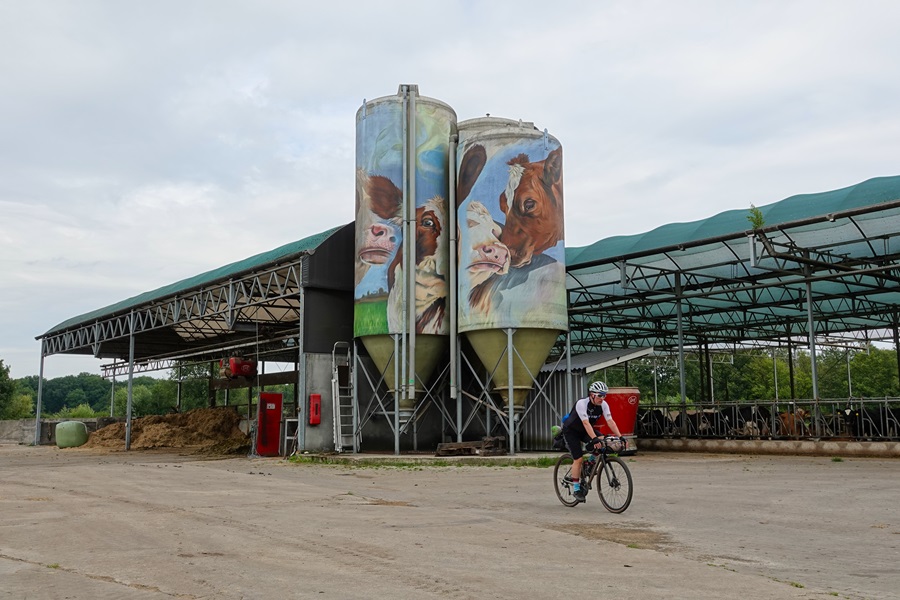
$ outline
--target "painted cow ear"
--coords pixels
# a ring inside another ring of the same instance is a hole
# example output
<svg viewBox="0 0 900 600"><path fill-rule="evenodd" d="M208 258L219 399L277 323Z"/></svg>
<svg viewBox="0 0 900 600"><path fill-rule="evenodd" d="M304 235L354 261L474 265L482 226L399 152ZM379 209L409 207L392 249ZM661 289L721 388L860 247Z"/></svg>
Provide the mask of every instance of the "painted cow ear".
<svg viewBox="0 0 900 600"><path fill-rule="evenodd" d="M467 150L460 164L456 203L457 203L457 209L468 196L478 177L482 171L486 163L486 153L485 148L481 145L476 144Z"/></svg>
<svg viewBox="0 0 900 600"><path fill-rule="evenodd" d="M542 179L544 185L549 187L560 183L562 175L562 155L561 157L562 148L560 147L550 153L544 162L544 169Z"/></svg>

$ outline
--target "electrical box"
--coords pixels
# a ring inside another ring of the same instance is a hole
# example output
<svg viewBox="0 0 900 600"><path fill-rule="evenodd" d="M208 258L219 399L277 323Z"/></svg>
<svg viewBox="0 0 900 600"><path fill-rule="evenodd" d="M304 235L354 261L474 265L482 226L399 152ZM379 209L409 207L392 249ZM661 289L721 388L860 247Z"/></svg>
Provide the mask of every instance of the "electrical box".
<svg viewBox="0 0 900 600"><path fill-rule="evenodd" d="M311 394L309 400L309 425L319 425L321 422L321 394Z"/></svg>

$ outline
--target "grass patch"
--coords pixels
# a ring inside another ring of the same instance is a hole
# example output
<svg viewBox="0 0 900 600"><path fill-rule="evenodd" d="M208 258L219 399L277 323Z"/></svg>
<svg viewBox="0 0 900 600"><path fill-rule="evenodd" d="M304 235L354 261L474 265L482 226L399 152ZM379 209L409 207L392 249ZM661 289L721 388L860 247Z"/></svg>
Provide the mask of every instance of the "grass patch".
<svg viewBox="0 0 900 600"><path fill-rule="evenodd" d="M838 456L836 456L831 458L831 462L837 462L835 463L843 462L843 458Z"/></svg>
<svg viewBox="0 0 900 600"><path fill-rule="evenodd" d="M47 568L56 569L60 568L60 566L58 563L54 563L47 565L49 567Z"/></svg>
<svg viewBox="0 0 900 600"><path fill-rule="evenodd" d="M556 464L557 457L543 457L523 459L512 457L487 458L479 457L461 457L451 460L440 458L423 458L419 460L412 460L400 458L357 457L334 455L309 454L290 456L287 461L294 464L324 464L348 466L354 468L389 468L421 470L427 468L452 467L515 467L548 468Z"/></svg>

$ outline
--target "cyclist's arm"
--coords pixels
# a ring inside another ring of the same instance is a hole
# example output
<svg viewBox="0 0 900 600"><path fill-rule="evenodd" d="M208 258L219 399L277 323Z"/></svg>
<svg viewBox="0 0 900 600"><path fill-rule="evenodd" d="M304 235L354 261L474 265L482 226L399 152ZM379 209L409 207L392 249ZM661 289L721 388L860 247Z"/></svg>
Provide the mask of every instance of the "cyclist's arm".
<svg viewBox="0 0 900 600"><path fill-rule="evenodd" d="M618 437L622 437L619 429L612 417L606 418L606 423L609 428L614 435Z"/></svg>
<svg viewBox="0 0 900 600"><path fill-rule="evenodd" d="M602 410L604 419L606 424L614 435L618 437L622 437L619 429L617 425L612 417L608 403L604 400L602 404Z"/></svg>
<svg viewBox="0 0 900 600"><path fill-rule="evenodd" d="M585 429L589 437L593 439L597 435L590 423L589 419L583 419L582 422Z"/></svg>

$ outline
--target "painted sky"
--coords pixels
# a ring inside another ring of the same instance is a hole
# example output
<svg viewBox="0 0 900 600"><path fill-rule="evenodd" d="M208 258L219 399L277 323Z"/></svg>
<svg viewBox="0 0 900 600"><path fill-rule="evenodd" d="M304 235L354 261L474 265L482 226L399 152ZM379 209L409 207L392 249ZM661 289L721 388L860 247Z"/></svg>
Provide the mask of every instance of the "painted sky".
<svg viewBox="0 0 900 600"><path fill-rule="evenodd" d="M418 83L421 94L447 102L462 120L486 114L529 121L549 130L563 145L567 246L584 245L608 236L643 232L668 222L700 219L725 210L764 205L792 195L839 188L877 176L900 174L900 3L891 0L718 2L712 1L485 2L447 0L443 2L157 1L153 2L1 0L0 13L0 355L15 378L39 372L38 335L69 318L353 220L355 114L363 100L393 94L400 83ZM100 360L55 355L46 360L45 377L99 370Z"/></svg>

